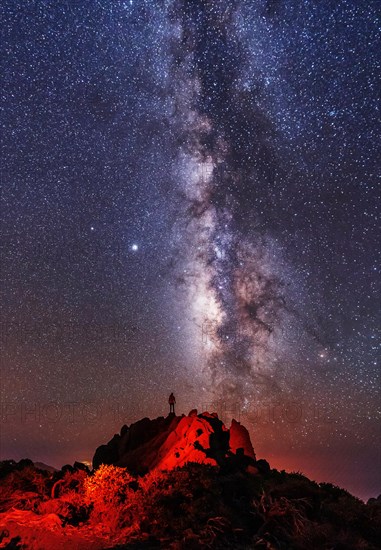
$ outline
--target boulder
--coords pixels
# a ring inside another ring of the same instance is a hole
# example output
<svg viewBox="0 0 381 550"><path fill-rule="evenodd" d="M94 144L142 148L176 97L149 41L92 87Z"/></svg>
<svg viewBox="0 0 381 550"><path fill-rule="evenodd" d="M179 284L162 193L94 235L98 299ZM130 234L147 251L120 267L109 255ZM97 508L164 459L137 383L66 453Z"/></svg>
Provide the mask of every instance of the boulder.
<svg viewBox="0 0 381 550"><path fill-rule="evenodd" d="M253 448L248 430L239 422L233 419L231 425L229 432L230 432L230 448L234 454L237 452L237 449L241 448L244 450L244 454L256 460L256 456Z"/></svg>

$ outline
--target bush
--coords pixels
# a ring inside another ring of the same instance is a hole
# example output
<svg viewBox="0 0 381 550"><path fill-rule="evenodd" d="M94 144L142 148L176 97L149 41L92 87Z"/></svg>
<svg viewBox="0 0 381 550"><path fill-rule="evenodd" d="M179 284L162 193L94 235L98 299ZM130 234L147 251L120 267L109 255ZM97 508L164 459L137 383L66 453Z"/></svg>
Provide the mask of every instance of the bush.
<svg viewBox="0 0 381 550"><path fill-rule="evenodd" d="M72 470L65 469L58 472L53 476L51 490L51 498L56 498L61 497L69 492L74 491L80 494L84 494L84 483L88 476L86 472L82 470Z"/></svg>
<svg viewBox="0 0 381 550"><path fill-rule="evenodd" d="M93 523L100 524L101 530L108 532L115 532L120 529L126 530L130 533L137 531L138 527L139 498L133 488L135 484L135 479L128 473L126 469L110 465L101 465L92 476L86 478L84 484L84 504L91 506L91 510L90 519Z"/></svg>
<svg viewBox="0 0 381 550"><path fill-rule="evenodd" d="M18 509L27 510L33 510L40 500L46 497L48 493L47 488L50 474L37 469L26 460L22 460L17 464L12 461L7 461L6 467L2 469L3 476L1 480L0 501L0 513L14 507Z"/></svg>

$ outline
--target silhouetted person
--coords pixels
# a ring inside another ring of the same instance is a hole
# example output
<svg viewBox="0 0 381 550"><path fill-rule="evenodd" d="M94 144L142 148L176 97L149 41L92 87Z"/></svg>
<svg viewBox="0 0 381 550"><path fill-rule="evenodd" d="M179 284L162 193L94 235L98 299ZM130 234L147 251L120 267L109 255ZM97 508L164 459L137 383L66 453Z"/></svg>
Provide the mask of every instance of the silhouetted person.
<svg viewBox="0 0 381 550"><path fill-rule="evenodd" d="M171 393L169 397L168 402L170 406L170 412L169 414L173 413L174 415L175 413L175 405L176 401L175 397L173 393Z"/></svg>

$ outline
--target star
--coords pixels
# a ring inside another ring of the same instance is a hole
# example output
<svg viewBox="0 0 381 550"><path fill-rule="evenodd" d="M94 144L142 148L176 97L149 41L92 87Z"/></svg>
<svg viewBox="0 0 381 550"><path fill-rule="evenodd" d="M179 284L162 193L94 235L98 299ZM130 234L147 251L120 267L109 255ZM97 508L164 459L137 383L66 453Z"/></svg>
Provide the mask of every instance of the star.
<svg viewBox="0 0 381 550"><path fill-rule="evenodd" d="M2 322L6 325L1 378L1 400L13 407L29 402L28 417L32 418L34 406L55 400L68 405L105 401L123 409L122 422L161 415L161 395L175 380L186 408L201 407L200 394L236 404L253 420L256 410L289 397L335 419L335 431L312 419L294 427L285 417L282 430L247 424L261 448L276 456L281 467L283 456L294 448L295 469L313 468L308 461L299 465L305 449L317 449L316 464L326 459L323 446L340 449L341 434L348 431L348 456L363 448L361 477L355 464L333 452L329 476L341 485L360 477L358 494L370 494L379 473L372 467L378 454L376 417L379 398L378 341L368 336L378 329L377 231L379 142L377 75L379 71L377 14L374 2L229 1L209 2L167 1L19 2L3 0L4 55L2 173L6 184L2 199ZM45 445L45 423L31 422L29 431L14 423L0 441L4 454L23 456L29 449L35 455L51 447L51 459L58 466L77 459L73 432L63 413L55 425L57 438L66 445ZM84 452L93 452L96 426L80 436ZM111 417L102 417L102 431L115 429Z"/></svg>

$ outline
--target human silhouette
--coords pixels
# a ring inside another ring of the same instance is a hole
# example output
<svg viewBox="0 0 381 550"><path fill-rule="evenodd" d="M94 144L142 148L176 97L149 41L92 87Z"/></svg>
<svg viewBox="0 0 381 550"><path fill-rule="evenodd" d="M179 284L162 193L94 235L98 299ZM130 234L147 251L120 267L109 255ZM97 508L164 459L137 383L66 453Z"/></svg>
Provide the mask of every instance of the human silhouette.
<svg viewBox="0 0 381 550"><path fill-rule="evenodd" d="M169 397L168 402L170 406L170 412L169 414L173 413L174 415L175 413L175 405L176 401L175 397L173 393L171 393Z"/></svg>

